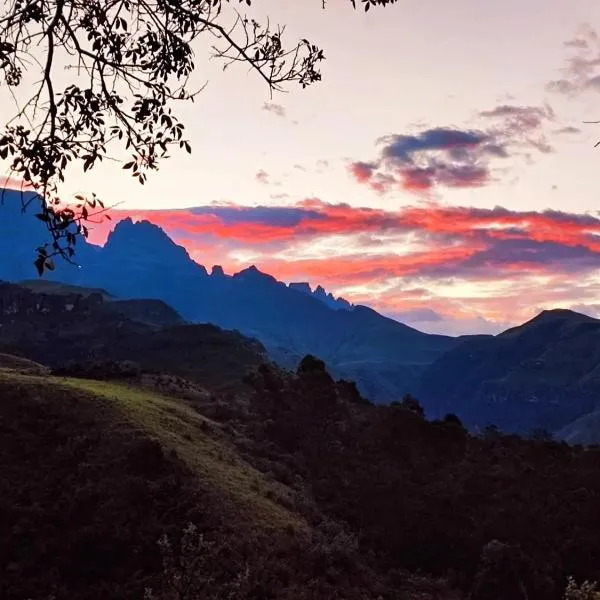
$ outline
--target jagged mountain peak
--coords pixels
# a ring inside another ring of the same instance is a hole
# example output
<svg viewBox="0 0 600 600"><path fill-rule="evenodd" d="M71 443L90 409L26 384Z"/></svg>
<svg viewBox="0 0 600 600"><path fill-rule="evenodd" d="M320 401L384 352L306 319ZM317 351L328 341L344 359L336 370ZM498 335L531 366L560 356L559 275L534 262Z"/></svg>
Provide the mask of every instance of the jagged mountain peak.
<svg viewBox="0 0 600 600"><path fill-rule="evenodd" d="M178 244L159 226L147 220L135 221L129 217L120 221L109 235L104 248L110 256L127 258L129 261L159 265L174 272L191 271L198 271L207 276L205 267L195 262L184 247Z"/></svg>
<svg viewBox="0 0 600 600"><path fill-rule="evenodd" d="M169 245L176 245L175 243L161 227L147 220L142 220L134 221L130 216L119 221L108 237L107 244L125 238L130 242L134 239L137 241L141 239L145 239L149 242L155 242L158 240L169 243Z"/></svg>
<svg viewBox="0 0 600 600"><path fill-rule="evenodd" d="M343 298L339 297L336 298L332 293L327 293L323 286L319 285L313 290L308 282L293 282L288 285L289 288L310 296L317 299L325 304L330 308L337 310L351 310L353 306L352 304Z"/></svg>
<svg viewBox="0 0 600 600"><path fill-rule="evenodd" d="M214 265L212 268L211 272L211 276L214 277L226 277L222 266L220 265Z"/></svg>
<svg viewBox="0 0 600 600"><path fill-rule="evenodd" d="M233 278L237 280L256 281L267 281L275 283L280 283L276 278L269 274L265 273L261 271L254 264L234 274Z"/></svg>

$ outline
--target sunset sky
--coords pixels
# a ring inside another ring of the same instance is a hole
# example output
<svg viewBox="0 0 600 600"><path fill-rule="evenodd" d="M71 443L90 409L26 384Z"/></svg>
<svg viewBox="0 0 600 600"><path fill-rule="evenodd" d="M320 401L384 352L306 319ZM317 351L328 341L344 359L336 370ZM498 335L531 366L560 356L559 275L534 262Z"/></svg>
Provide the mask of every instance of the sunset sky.
<svg viewBox="0 0 600 600"><path fill-rule="evenodd" d="M529 318L543 308L571 307L595 316L600 314L600 153L600 125L582 123L600 119L600 33L600 4L595 0L454 0L404 0L391 7L354 12L346 0L330 0L324 12L320 0L256 0L252 15L269 14L274 21L287 24L288 41L305 36L324 48L323 81L306 90L293 86L271 98L261 80L241 67L221 71L219 63L199 61L198 83L209 82L194 104L177 106L193 147L193 154L175 153L142 187L115 163L107 163L90 174L73 172L64 189L70 193L95 191L109 204L117 204L112 223L125 216L149 219L162 227L199 262L209 267L220 263L229 274L253 264L285 281L307 281L427 331L449 333L493 332ZM90 239L101 244L109 231L96 226Z"/></svg>

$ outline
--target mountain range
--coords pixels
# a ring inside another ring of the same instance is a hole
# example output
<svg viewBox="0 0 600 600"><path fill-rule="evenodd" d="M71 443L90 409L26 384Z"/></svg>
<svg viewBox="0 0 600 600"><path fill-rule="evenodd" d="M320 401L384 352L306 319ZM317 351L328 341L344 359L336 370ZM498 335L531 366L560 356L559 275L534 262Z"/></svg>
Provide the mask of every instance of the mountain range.
<svg viewBox="0 0 600 600"><path fill-rule="evenodd" d="M193 261L185 249L172 241L163 230L147 221L134 223L130 218L118 223L103 247L95 246L81 239L77 242L76 266L59 261L55 270L46 274L45 279L92 288L101 288L121 299L150 298L163 300L189 322L214 324L225 329L237 330L247 336L259 339L274 360L286 367L294 367L305 354L312 353L325 360L334 376L355 380L363 393L374 401L383 402L399 399L408 391L415 389L419 377L424 368L445 352L460 343L461 339L438 335L429 335L381 315L366 306L354 306L342 299L336 299L319 286L313 291L307 283L284 284L253 265L231 276L216 265L211 271ZM2 210L0 250L13 259L0 264L0 279L15 282L37 277L32 262L33 249L48 238L44 224L35 219L32 212L20 212L19 193L6 190Z"/></svg>
<svg viewBox="0 0 600 600"><path fill-rule="evenodd" d="M571 421L600 408L600 321L569 310L556 309L544 311L527 323L508 330L496 336L470 340L451 350L437 360L424 371L420 384L420 396L428 399L428 406L433 413L455 412L460 415L468 426L481 428L492 422L504 431L523 431L524 426L543 428L553 432L558 431ZM600 429L596 436L600 441Z"/></svg>
<svg viewBox="0 0 600 600"><path fill-rule="evenodd" d="M184 331L186 323L209 323L259 341L263 353L285 368L295 368L303 356L310 353L324 360L335 378L355 381L362 395L377 403L398 400L408 392L418 397L429 416L440 418L447 413L456 413L470 429L481 429L492 423L507 431L525 432L540 427L572 440L596 441L595 425L597 421L600 363L600 321L567 310L545 311L527 323L494 336L465 336L456 338L426 334L380 314L366 306L354 305L325 291L320 285L313 290L307 282L286 284L252 266L229 276L218 265L209 270L192 260L186 250L172 241L163 230L147 221L134 223L130 218L119 222L102 248L80 240L77 245L77 266L60 262L54 271L37 280L33 264L34 248L47 238L46 227L29 212L20 212L19 192L6 191L0 224L0 249L9 259L0 263L0 280L22 282L40 292L57 292L56 282L90 289L113 300L122 310L134 300L147 299L159 300L164 311L172 310ZM179 326L173 322L164 322L170 327Z"/></svg>

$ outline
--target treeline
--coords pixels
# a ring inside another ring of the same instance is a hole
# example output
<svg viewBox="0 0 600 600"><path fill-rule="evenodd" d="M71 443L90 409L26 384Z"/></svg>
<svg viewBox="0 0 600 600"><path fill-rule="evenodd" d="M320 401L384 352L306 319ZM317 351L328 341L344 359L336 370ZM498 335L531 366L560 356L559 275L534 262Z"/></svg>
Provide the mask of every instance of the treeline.
<svg viewBox="0 0 600 600"><path fill-rule="evenodd" d="M536 435L533 439L504 435L490 427L483 436L471 436L453 414L440 421L427 421L417 401L409 397L390 406L375 406L362 399L353 384L333 381L320 361L307 356L295 378L266 365L249 379L255 390L250 412L236 415L252 444L251 453L260 467L287 482L298 472L320 510L346 524L356 537L361 553L371 557L378 570L388 574L405 569L422 571L447 578L453 586L475 593L484 587L482 571L497 579L503 571L515 595L521 588L529 600L549 600L561 598L569 574L577 580L600 580L600 448L571 447ZM490 561L505 565L496 569L490 567ZM485 553L496 546L491 558Z"/></svg>

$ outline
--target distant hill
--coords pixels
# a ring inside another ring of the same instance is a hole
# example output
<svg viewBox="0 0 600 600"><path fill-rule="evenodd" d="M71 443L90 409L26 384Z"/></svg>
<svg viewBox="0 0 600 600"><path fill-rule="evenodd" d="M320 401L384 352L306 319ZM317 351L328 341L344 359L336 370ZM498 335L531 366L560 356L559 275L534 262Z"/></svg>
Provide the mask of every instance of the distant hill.
<svg viewBox="0 0 600 600"><path fill-rule="evenodd" d="M86 295L85 288L80 295L74 286L71 293L43 294L10 283L0 283L0 351L23 356L54 368L62 368L72 363L86 364L113 361L134 361L139 369L159 373L166 372L186 378L191 381L221 389L241 389L244 374L265 360L266 352L262 345L235 332L224 331L215 326L186 323L176 312L161 301L153 300L135 300L107 301L99 294Z"/></svg>
<svg viewBox="0 0 600 600"><path fill-rule="evenodd" d="M217 266L209 274L205 267L193 261L184 248L175 244L160 228L146 221L135 223L129 218L117 224L104 247L97 247L79 240L76 257L79 267L59 262L55 271L47 274L44 280L104 290L119 299L159 299L171 306L188 322L211 323L225 329L235 330L261 341L273 359L285 366L294 367L305 354L312 353L325 360L336 376L356 380L362 392L374 400L382 402L394 400L415 389L418 378L423 369L446 351L460 343L460 339L426 334L386 317L364 306L354 306L342 299L335 298L319 286L314 291L305 283L285 284L251 266L229 277ZM0 236L0 250L15 259L0 264L0 279L15 281L34 278L33 251L35 245L47 237L44 226L29 213L20 214L17 192L6 192L0 234L7 228L11 235Z"/></svg>
<svg viewBox="0 0 600 600"><path fill-rule="evenodd" d="M595 410L582 416L581 416L556 432L553 436L558 440L563 440L571 445L579 444L587 446L600 444L600 410Z"/></svg>
<svg viewBox="0 0 600 600"><path fill-rule="evenodd" d="M438 359L423 372L419 395L434 416L455 411L470 428L482 428L493 422L503 430L525 432L534 428L545 428L551 431L557 431L573 420L600 407L600 321L568 310L551 310L543 312L525 324L508 330L494 337L484 337L465 342Z"/></svg>
<svg viewBox="0 0 600 600"><path fill-rule="evenodd" d="M85 288L80 286L76 286L46 279L39 278L39 279L24 280L16 282L21 287L26 288L38 293L57 295L64 295L75 294L87 296L95 294L99 294L106 300L116 299L105 290L98 288Z"/></svg>

